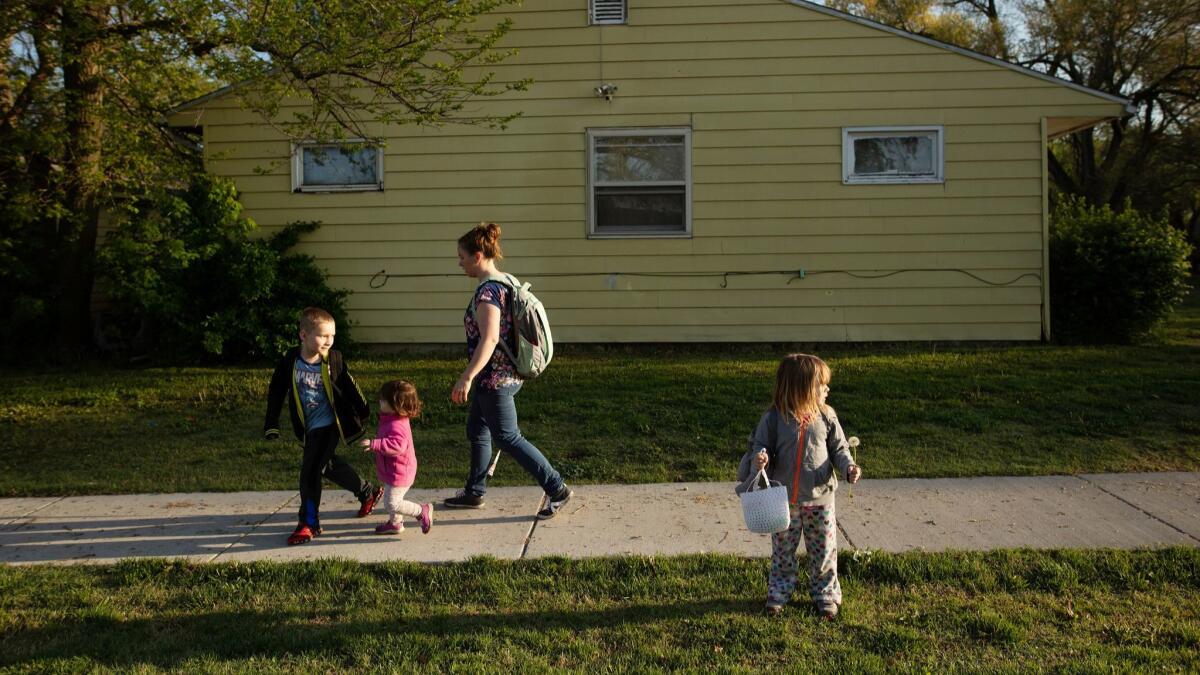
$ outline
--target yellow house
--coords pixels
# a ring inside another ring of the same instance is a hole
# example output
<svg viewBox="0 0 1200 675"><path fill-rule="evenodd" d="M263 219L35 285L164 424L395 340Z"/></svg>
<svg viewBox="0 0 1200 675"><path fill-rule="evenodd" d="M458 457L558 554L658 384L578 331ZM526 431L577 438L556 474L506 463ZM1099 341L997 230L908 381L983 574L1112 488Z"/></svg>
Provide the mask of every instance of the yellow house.
<svg viewBox="0 0 1200 675"><path fill-rule="evenodd" d="M370 343L449 343L462 341L462 314L472 285L456 268L455 241L469 227L485 219L503 225L504 269L530 282L547 307L556 339L566 342L1036 340L1049 336L1046 149L1048 139L1128 113L1127 100L800 0L525 0L504 43L520 54L494 68L500 80L534 79L528 91L478 103L490 114L523 113L503 132L467 126L388 128L384 149L356 148L358 162L312 160L316 147L291 143L220 92L179 107L170 119L174 125L202 127L207 168L236 181L248 214L267 230L298 220L320 220L324 226L300 245L327 269L333 285L353 291L349 304L358 339Z"/></svg>

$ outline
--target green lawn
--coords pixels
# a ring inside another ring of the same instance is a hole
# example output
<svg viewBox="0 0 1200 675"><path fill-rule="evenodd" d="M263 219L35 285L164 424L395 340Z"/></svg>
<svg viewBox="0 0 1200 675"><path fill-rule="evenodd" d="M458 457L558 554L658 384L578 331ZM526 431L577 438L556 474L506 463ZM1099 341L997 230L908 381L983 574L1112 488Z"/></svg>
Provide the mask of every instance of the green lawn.
<svg viewBox="0 0 1200 675"><path fill-rule="evenodd" d="M205 565L152 561L103 566L0 568L0 668L9 672L125 671L316 672L377 671L492 671L720 669L724 670L849 672L920 671L924 672L1064 670L1068 672L1137 671L1197 672L1200 660L1200 550L1170 549L1156 552L1011 552L842 556L845 604L838 622L823 623L798 603L774 620L761 615L766 561L717 556L503 562L487 558L437 567L403 563L371 565L339 561Z"/></svg>
<svg viewBox="0 0 1200 675"><path fill-rule="evenodd" d="M839 411L847 433L863 439L859 457L868 477L952 476L1200 469L1200 305L1194 297L1152 344L1131 347L985 346L830 346L817 349L835 369L830 401ZM130 371L99 366L46 372L9 368L0 382L0 496L295 488L299 454L294 442L259 441L268 368L150 368ZM564 345L544 377L527 385L519 396L522 429L573 482L644 482L730 479L749 432L769 399L776 359L786 350L778 346L610 347ZM426 414L414 427L420 466L417 487L458 487L466 473L465 409L451 404L447 395L466 359L457 351L351 362L364 390L372 394L384 380L402 376L415 382L426 403ZM530 482L513 462L502 462L493 485ZM368 457L355 456L358 466L369 472Z"/></svg>

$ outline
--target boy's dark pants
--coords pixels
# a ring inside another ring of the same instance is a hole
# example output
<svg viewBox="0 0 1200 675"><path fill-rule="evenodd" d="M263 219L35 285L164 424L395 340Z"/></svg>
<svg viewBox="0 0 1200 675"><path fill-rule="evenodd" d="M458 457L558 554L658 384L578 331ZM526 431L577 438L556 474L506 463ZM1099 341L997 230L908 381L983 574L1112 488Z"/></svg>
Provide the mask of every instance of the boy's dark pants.
<svg viewBox="0 0 1200 675"><path fill-rule="evenodd" d="M340 438L336 426L331 425L307 431L305 439L299 486L300 496L299 523L314 529L320 526L319 512L322 493L322 478L328 478L341 487L352 492L362 501L371 487L361 479L353 467L335 454Z"/></svg>

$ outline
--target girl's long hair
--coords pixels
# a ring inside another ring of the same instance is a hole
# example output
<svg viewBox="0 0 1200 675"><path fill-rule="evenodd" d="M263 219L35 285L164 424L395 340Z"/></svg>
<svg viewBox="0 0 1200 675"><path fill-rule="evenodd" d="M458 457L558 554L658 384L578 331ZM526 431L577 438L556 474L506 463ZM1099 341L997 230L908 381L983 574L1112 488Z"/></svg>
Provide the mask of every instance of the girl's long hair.
<svg viewBox="0 0 1200 675"><path fill-rule="evenodd" d="M778 366L773 398L773 406L782 413L790 414L798 421L806 414L816 415L827 410L819 404L821 387L830 381L831 371L828 365L820 358L807 354L794 353L784 357Z"/></svg>

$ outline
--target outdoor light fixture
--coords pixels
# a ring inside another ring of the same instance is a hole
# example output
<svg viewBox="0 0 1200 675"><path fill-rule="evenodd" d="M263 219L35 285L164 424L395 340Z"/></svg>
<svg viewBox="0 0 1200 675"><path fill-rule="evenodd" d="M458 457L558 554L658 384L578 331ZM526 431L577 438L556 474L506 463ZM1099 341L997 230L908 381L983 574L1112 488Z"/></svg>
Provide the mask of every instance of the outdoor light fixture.
<svg viewBox="0 0 1200 675"><path fill-rule="evenodd" d="M594 88L595 93L597 97L601 97L610 102L618 88L617 85L609 83L601 83L600 85Z"/></svg>

